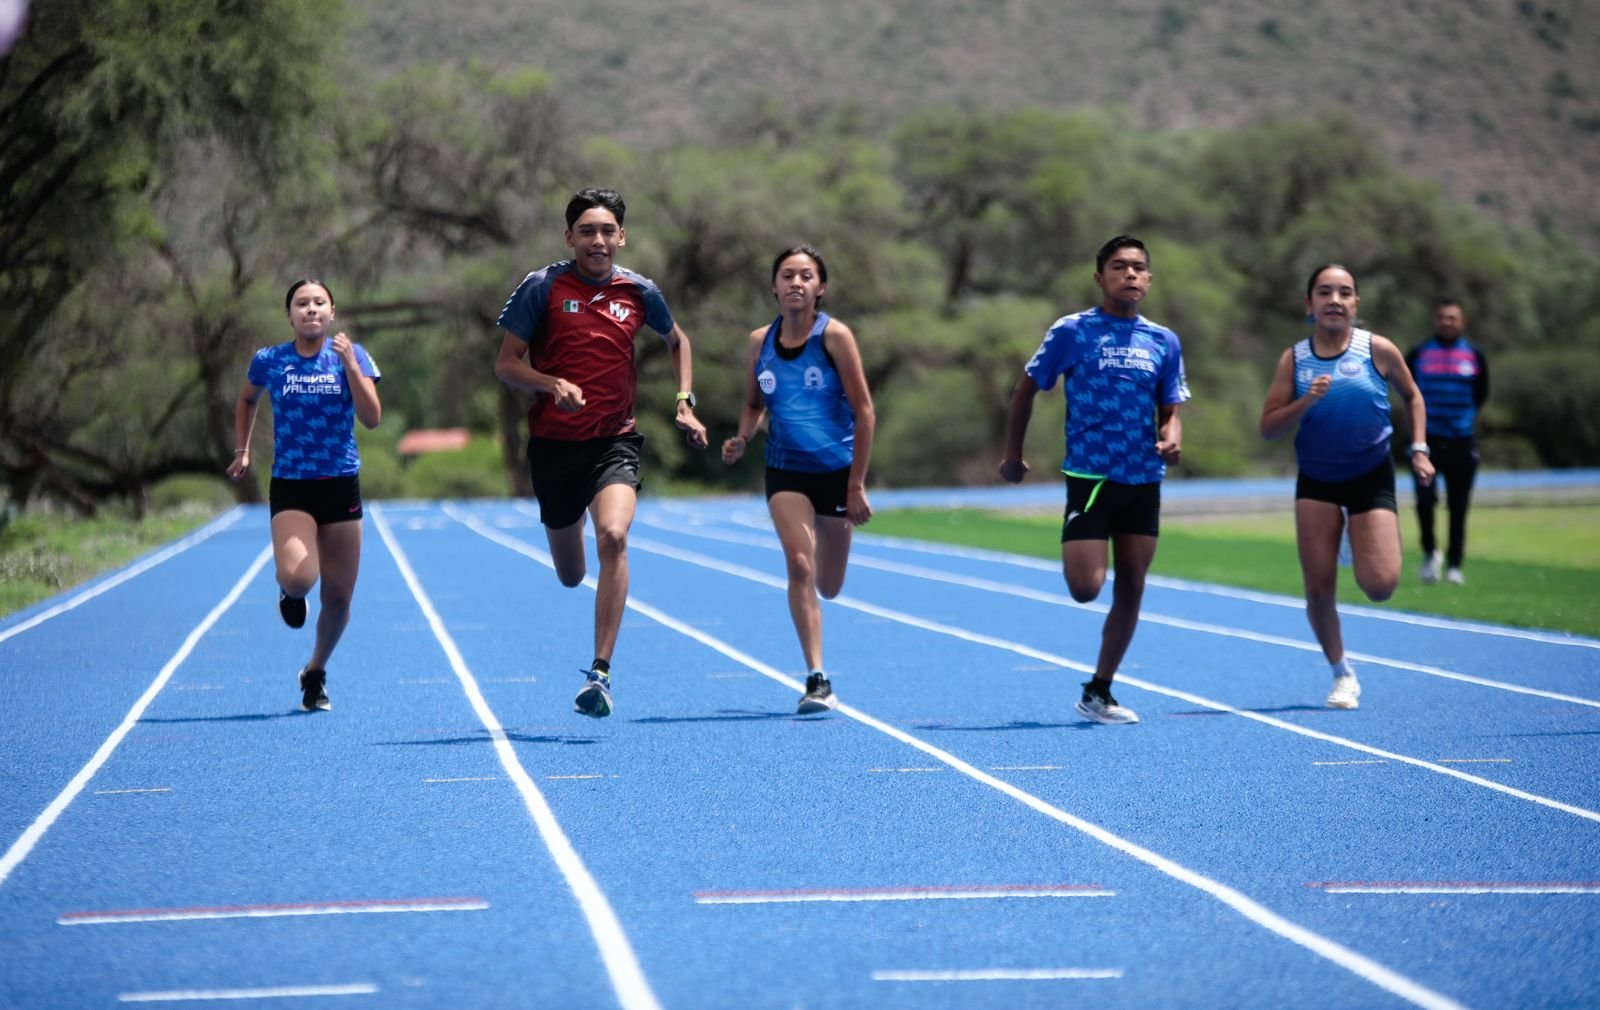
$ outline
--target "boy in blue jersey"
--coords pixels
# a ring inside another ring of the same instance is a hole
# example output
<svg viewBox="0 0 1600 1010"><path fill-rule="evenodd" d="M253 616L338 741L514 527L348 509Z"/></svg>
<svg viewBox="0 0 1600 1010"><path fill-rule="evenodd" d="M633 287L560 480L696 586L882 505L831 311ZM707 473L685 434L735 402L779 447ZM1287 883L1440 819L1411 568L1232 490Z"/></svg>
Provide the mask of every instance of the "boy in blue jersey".
<svg viewBox="0 0 1600 1010"><path fill-rule="evenodd" d="M1434 525L1437 496L1434 483L1415 482L1416 505L1424 562L1420 574L1423 584L1437 583L1444 564L1446 582L1462 585L1466 522L1472 488L1479 460L1474 430L1477 414L1489 394L1489 372L1485 354L1466 340L1463 308L1455 298L1443 297L1436 300L1433 321L1434 337L1410 351L1405 360L1427 404L1427 436L1421 440L1429 445L1433 464L1446 485L1449 531L1445 556L1438 551Z"/></svg>
<svg viewBox="0 0 1600 1010"><path fill-rule="evenodd" d="M1137 624L1147 572L1155 554L1159 532L1160 486L1168 465L1180 462L1182 429L1177 406L1190 398L1177 334L1142 317L1137 311L1152 281L1149 253L1139 239L1124 234L1107 241L1097 253L1094 280L1104 295L1100 306L1056 320L1019 378L1010 405L1001 478L1019 483L1029 469L1021 454L1036 393L1053 388L1059 377L1069 406L1063 467L1068 489L1061 544L1064 577L1074 599L1084 604L1097 598L1107 576L1108 548L1114 553L1115 575L1112 604L1105 620L1095 674L1085 685L1076 710L1102 725L1137 723L1138 715L1115 700L1109 689Z"/></svg>

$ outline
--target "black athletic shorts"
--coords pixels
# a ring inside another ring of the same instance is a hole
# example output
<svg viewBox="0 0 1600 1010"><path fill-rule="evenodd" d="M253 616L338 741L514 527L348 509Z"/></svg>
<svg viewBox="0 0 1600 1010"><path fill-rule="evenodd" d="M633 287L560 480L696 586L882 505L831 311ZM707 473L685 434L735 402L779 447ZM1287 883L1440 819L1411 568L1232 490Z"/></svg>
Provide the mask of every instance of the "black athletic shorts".
<svg viewBox="0 0 1600 1010"><path fill-rule="evenodd" d="M298 511L310 514L318 525L322 525L363 519L363 510L359 474L339 477L305 479L271 478L269 489L270 514L274 516L285 511Z"/></svg>
<svg viewBox="0 0 1600 1010"><path fill-rule="evenodd" d="M532 484L540 506L540 522L552 529L563 529L579 521L599 491L610 484L626 484L637 492L643 487L638 474L644 436L634 433L578 441L531 437L527 449Z"/></svg>
<svg viewBox="0 0 1600 1010"><path fill-rule="evenodd" d="M1067 500L1062 531L1062 542L1073 540L1108 540L1112 536L1129 534L1159 536L1160 483L1126 484L1100 478L1077 477L1068 475L1067 480Z"/></svg>
<svg viewBox="0 0 1600 1010"><path fill-rule="evenodd" d="M811 473L767 467L765 474L765 495L769 499L778 492L795 492L803 494L809 499L817 515L838 518L846 517L849 467L829 472Z"/></svg>
<svg viewBox="0 0 1600 1010"><path fill-rule="evenodd" d="M1308 499L1338 505L1352 515L1379 509L1396 512L1395 466L1392 458L1386 455L1380 464L1365 474L1343 481L1324 481L1309 477L1302 473L1297 477L1295 499Z"/></svg>

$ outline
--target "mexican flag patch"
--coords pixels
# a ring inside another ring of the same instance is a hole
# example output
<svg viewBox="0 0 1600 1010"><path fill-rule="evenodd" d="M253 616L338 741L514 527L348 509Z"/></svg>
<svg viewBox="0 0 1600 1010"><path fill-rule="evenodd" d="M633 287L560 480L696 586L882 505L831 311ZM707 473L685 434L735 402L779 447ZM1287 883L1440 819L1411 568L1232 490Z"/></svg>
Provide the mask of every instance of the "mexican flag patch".
<svg viewBox="0 0 1600 1010"><path fill-rule="evenodd" d="M577 300L570 300L563 300L563 311L567 313L575 313L580 312L582 308L581 303Z"/></svg>

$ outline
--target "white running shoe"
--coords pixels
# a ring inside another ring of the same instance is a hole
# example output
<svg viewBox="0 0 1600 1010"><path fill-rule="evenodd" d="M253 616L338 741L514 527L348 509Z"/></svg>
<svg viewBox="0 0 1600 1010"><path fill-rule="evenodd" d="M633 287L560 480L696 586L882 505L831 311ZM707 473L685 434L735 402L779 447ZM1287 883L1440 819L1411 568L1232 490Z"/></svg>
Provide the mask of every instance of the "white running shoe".
<svg viewBox="0 0 1600 1010"><path fill-rule="evenodd" d="M1465 581L1463 571L1458 567L1452 567L1447 570L1445 574L1445 581L1450 584L1455 585L1463 585Z"/></svg>
<svg viewBox="0 0 1600 1010"><path fill-rule="evenodd" d="M1089 684L1084 684L1085 689L1080 700L1076 706L1076 710L1088 719L1101 724L1113 725L1138 723L1139 719L1136 713L1132 710L1120 705L1108 692L1103 696L1089 690Z"/></svg>
<svg viewBox="0 0 1600 1010"><path fill-rule="evenodd" d="M1421 582L1426 585L1436 584L1440 579L1442 564L1442 555L1437 550L1429 554L1419 572Z"/></svg>
<svg viewBox="0 0 1600 1010"><path fill-rule="evenodd" d="M1357 677L1353 672L1334 677L1332 689L1326 699L1326 705L1331 708L1344 709L1355 709L1359 707L1359 699L1361 690Z"/></svg>

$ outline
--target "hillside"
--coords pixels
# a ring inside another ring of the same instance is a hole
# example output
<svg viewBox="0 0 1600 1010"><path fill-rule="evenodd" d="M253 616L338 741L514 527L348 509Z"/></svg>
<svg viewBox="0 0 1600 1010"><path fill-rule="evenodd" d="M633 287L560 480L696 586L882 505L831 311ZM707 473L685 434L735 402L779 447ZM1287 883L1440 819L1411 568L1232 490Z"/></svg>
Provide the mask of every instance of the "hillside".
<svg viewBox="0 0 1600 1010"><path fill-rule="evenodd" d="M1112 105L1125 109L1131 127L1184 130L1234 126L1277 108L1346 107L1377 132L1391 156L1410 173L1437 181L1448 196L1515 223L1560 227L1586 248L1600 248L1600 4L1573 0L1420 0L1404 5L1378 0L1241 0L1205 5L1162 0L1087 3L1082 0L876 0L826 0L802 5L743 0L592 0L584 4L531 3L526 0L465 0L448 6L411 0L353 0L361 19L353 28L354 56L381 69L413 61L475 57L494 65L534 66L554 76L569 114L624 142L653 146L711 134L754 88L791 96L798 110L853 99L886 128L917 107L958 102L984 107Z"/></svg>

